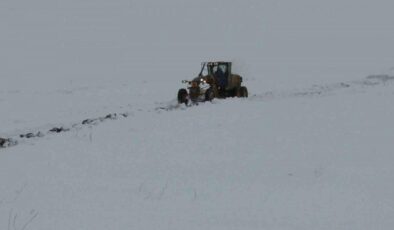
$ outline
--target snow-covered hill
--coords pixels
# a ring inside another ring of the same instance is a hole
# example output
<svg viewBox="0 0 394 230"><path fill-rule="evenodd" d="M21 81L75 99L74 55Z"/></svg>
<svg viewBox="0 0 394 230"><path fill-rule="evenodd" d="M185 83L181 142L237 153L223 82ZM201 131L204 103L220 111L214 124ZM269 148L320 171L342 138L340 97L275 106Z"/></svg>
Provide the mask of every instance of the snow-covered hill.
<svg viewBox="0 0 394 230"><path fill-rule="evenodd" d="M0 229L13 230L128 229L383 229L391 229L394 224L393 145L392 100L394 96L392 41L394 36L390 1L345 1L333 0L325 3L307 0L278 2L269 0L226 1L134 0L96 1L2 0L0 4L0 129L0 137L11 137L18 140L19 145L0 149ZM199 71L199 62L214 59L234 61L235 70L243 76L250 93L250 98L233 98L205 103L192 107L176 106L175 96L182 80L194 77ZM42 133L37 138L20 138L18 134ZM48 132L54 127L64 127L68 132ZM96 121L82 124L88 118ZM104 119L109 114L118 114Z"/></svg>
<svg viewBox="0 0 394 230"><path fill-rule="evenodd" d="M154 107L131 107L130 117L114 120L108 120L96 125L80 126L68 132L25 140L20 145L1 150L0 174L1 178L0 228L19 229L66 229L293 229L389 229L393 225L394 201L393 197L394 187L390 182L394 174L391 134L394 109L390 109L394 91L394 86L389 80L383 83L381 79L367 79L350 85L341 84L316 87L299 92L273 93L252 96L247 99L216 100L188 108L183 107L169 111L157 109L169 103L161 103Z"/></svg>

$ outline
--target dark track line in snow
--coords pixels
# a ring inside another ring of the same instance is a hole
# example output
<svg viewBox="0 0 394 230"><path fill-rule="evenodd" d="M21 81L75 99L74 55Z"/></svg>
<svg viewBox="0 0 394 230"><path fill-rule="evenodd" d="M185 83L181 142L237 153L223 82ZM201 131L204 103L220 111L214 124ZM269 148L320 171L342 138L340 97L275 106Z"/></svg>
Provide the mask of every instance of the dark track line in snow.
<svg viewBox="0 0 394 230"><path fill-rule="evenodd" d="M278 92L272 91L261 94L256 94L248 98L248 100L263 100L261 101L269 100L287 98L322 96L334 91L354 87L368 87L380 85L384 85L389 81L394 81L394 76L384 75L370 75L365 80L357 81L343 82L324 85L315 85L309 89L294 91L286 91ZM107 120L118 120L120 117L127 118L130 113L112 113L102 117L85 119L81 122L72 124L71 127L59 126L61 127L54 127L46 131L38 131L21 134L17 136L5 138L0 136L0 149L17 145L22 139L40 138L50 134L54 134L66 132L89 125L96 125ZM173 100L168 103L161 103L153 110L157 112L177 110L184 110L190 107L182 104L178 104L177 100ZM148 110L150 113L152 110Z"/></svg>
<svg viewBox="0 0 394 230"><path fill-rule="evenodd" d="M369 75L365 80L361 80L345 82L335 83L324 85L315 85L309 88L303 90L285 91L272 91L266 92L262 94L255 94L249 97L249 100L264 100L262 101L268 100L289 98L308 97L323 96L336 91L349 88L359 88L376 86L380 85L384 85L388 82L394 80L394 76L384 75Z"/></svg>
<svg viewBox="0 0 394 230"><path fill-rule="evenodd" d="M177 100L175 99L170 102L166 103L159 103L159 106L154 109L157 112L166 111L181 110L185 110L188 108L192 107L197 106L200 104L208 103L206 102L194 103L187 105L183 104L179 104ZM211 103L213 103L212 101Z"/></svg>
<svg viewBox="0 0 394 230"><path fill-rule="evenodd" d="M116 120L120 118L121 117L127 118L129 115L129 113L112 113L105 116L100 117L96 118L91 118L85 119L81 122L72 124L71 127L59 126L61 127L54 127L46 131L42 131L40 130L38 131L21 134L18 135L13 137L5 138L0 137L0 148L5 148L14 146L20 143L21 140L25 139L40 138L50 134L55 134L67 132L84 126L93 125L98 125L98 124L107 120Z"/></svg>

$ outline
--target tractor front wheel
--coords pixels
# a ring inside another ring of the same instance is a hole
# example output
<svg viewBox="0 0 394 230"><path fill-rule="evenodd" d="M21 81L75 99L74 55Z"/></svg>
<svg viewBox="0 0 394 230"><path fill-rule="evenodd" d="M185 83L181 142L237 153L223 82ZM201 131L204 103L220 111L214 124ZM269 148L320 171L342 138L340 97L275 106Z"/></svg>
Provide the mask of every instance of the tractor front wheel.
<svg viewBox="0 0 394 230"><path fill-rule="evenodd" d="M206 90L205 95L205 101L212 101L214 99L215 95L215 94L212 88L210 88Z"/></svg>
<svg viewBox="0 0 394 230"><path fill-rule="evenodd" d="M183 89L179 89L177 97L179 105L180 104L182 104L183 103L187 105L188 101L188 94L186 89L182 88Z"/></svg>

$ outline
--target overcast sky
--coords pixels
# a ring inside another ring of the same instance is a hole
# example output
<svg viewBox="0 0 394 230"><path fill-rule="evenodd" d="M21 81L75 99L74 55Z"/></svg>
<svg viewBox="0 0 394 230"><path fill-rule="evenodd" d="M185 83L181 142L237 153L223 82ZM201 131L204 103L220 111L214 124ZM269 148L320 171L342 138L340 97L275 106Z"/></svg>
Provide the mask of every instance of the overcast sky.
<svg viewBox="0 0 394 230"><path fill-rule="evenodd" d="M374 69L373 64L380 70L392 68L394 34L394 2L387 0L333 0L329 1L309 0L204 0L194 1L172 0L163 1L155 0L34 0L1 0L0 5L0 67L2 75L37 75L76 74L93 75L104 74L123 75L131 71L132 66L144 63L156 63L158 68L173 62L184 62L188 65L199 61L215 59L240 60L244 62L269 63L264 68L279 68L272 65L299 65L317 69L349 64L353 68L371 65L370 70Z"/></svg>

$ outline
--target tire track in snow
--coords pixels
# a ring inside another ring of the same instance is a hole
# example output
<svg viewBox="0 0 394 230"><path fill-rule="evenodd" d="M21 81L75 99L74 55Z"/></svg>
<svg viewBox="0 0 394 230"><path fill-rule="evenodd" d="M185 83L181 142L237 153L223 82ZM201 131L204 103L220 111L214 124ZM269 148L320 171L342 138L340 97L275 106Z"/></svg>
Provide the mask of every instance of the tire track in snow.
<svg viewBox="0 0 394 230"><path fill-rule="evenodd" d="M270 100L291 98L308 97L324 96L344 89L364 89L368 87L380 86L385 85L389 82L394 80L394 76L384 75L370 75L364 80L360 80L344 82L328 84L324 85L313 85L312 87L300 90L282 91L271 91L260 94L255 94L249 97L249 100L258 101L266 101Z"/></svg>
<svg viewBox="0 0 394 230"><path fill-rule="evenodd" d="M123 113L112 113L101 117L84 119L82 122L75 123L69 126L57 126L45 131L41 130L37 130L33 132L24 133L18 135L5 138L0 137L0 149L14 146L19 144L22 140L26 139L39 138L43 137L47 135L67 132L85 127L86 126L97 125L105 121L110 120L117 120L120 118L127 118L130 113L127 112Z"/></svg>
<svg viewBox="0 0 394 230"><path fill-rule="evenodd" d="M386 75L370 75L364 80L344 82L322 85L315 85L309 88L303 90L281 91L271 91L260 94L254 94L247 99L250 101L266 101L280 99L304 97L313 97L326 95L343 89L352 88L361 88L385 85L394 80L394 76ZM108 120L117 120L120 118L127 118L130 114L136 112L112 113L101 117L84 119L82 122L75 123L69 126L64 126L54 127L46 131L40 130L35 131L8 137L0 137L0 149L14 146L20 143L23 139L40 138L50 134L56 134L70 131L93 125L97 125ZM138 112L150 112L155 111L155 112L179 110L184 110L189 107L178 103L176 99L166 103L158 103L158 106L152 110L138 110Z"/></svg>

